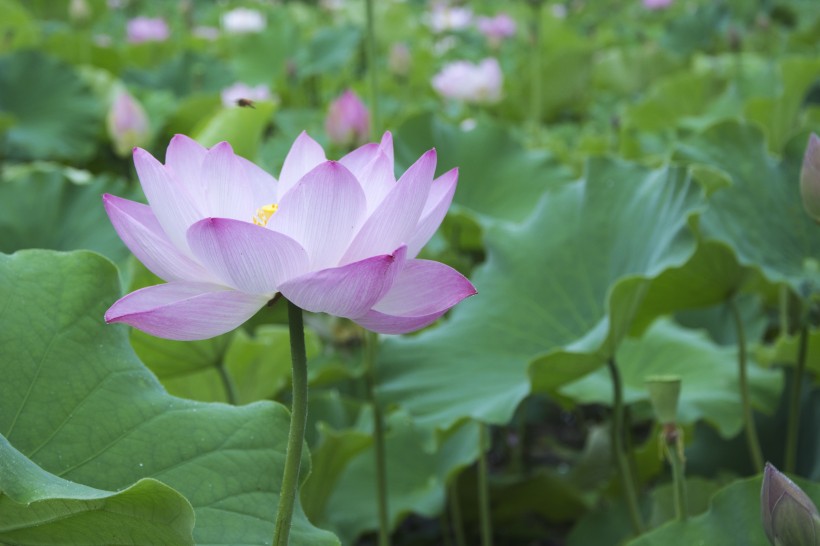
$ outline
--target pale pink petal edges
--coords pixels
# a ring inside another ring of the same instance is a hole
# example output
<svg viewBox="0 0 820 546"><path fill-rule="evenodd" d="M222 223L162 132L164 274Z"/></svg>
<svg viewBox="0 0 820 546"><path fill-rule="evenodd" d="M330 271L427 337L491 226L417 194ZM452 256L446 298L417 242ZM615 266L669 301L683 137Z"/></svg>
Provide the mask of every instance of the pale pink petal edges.
<svg viewBox="0 0 820 546"><path fill-rule="evenodd" d="M366 314L352 319L365 328L382 334L401 334L420 329L432 323L452 307L467 297L477 294L475 288L465 277L450 267L435 261L421 260L408 260L404 268L385 297Z"/></svg>
<svg viewBox="0 0 820 546"><path fill-rule="evenodd" d="M268 301L265 296L248 294L215 284L188 282L173 282L140 289L125 296L113 304L104 315L107 323L122 322L155 336L175 340L192 340L207 339L235 329L256 313Z"/></svg>

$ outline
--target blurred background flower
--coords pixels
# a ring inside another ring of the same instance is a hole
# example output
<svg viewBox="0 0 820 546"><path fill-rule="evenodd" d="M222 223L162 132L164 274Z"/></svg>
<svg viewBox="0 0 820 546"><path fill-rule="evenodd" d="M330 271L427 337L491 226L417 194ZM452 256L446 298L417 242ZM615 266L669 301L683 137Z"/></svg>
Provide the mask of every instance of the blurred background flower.
<svg viewBox="0 0 820 546"><path fill-rule="evenodd" d="M367 141L370 129L370 120L369 113L365 105L353 91L347 90L330 104L325 122L325 130L331 142L340 146L350 146L363 143Z"/></svg>
<svg viewBox="0 0 820 546"><path fill-rule="evenodd" d="M247 99L253 101L263 101L272 99L272 94L269 87L265 84L261 84L254 86L250 86L241 82L237 82L221 91L221 95L222 104L226 107L232 107L237 106L239 99Z"/></svg>
<svg viewBox="0 0 820 546"><path fill-rule="evenodd" d="M128 42L133 43L140 43L154 41L164 41L168 39L170 35L170 30L166 21L161 18L137 17L128 21L126 29Z"/></svg>
<svg viewBox="0 0 820 546"><path fill-rule="evenodd" d="M470 103L495 103L501 99L503 77L499 63L496 58L487 58L476 64L466 61L456 61L447 65L437 74L432 78L432 86L441 96Z"/></svg>
<svg viewBox="0 0 820 546"><path fill-rule="evenodd" d="M150 124L146 113L141 104L123 87L119 87L114 92L114 97L107 116L107 129L117 155L125 157L130 155L134 147L147 145L150 138Z"/></svg>
<svg viewBox="0 0 820 546"><path fill-rule="evenodd" d="M245 8L237 8L223 14L221 18L222 28L228 33L232 34L255 33L263 31L267 25L265 16L260 12L256 10Z"/></svg>

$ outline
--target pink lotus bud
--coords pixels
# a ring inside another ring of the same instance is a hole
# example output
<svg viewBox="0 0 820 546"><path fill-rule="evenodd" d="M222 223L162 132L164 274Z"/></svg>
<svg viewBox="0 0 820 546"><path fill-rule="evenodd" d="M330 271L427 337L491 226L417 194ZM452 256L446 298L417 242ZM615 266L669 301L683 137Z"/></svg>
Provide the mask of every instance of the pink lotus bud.
<svg viewBox="0 0 820 546"><path fill-rule="evenodd" d="M158 18L137 17L128 21L127 26L127 40L131 43L140 43L152 41L164 41L168 39L170 35L170 31L168 25L164 19Z"/></svg>
<svg viewBox="0 0 820 546"><path fill-rule="evenodd" d="M800 188L803 204L806 211L815 221L820 222L820 139L816 134L812 133L809 140L804 157L801 171L800 182Z"/></svg>
<svg viewBox="0 0 820 546"><path fill-rule="evenodd" d="M765 466L761 492L761 519L764 530L771 544L778 546L817 546L820 542L820 514L811 499L793 482L768 462Z"/></svg>
<svg viewBox="0 0 820 546"><path fill-rule="evenodd" d="M673 0L643 0L643 7L648 10L657 10L664 9L668 7L672 4Z"/></svg>
<svg viewBox="0 0 820 546"><path fill-rule="evenodd" d="M370 127L369 113L366 107L354 92L348 90L330 104L325 123L326 132L332 143L342 146L348 146L365 142L368 138Z"/></svg>
<svg viewBox="0 0 820 546"><path fill-rule="evenodd" d="M243 83L239 82L226 88L221 91L221 99L224 106L229 107L237 106L240 100L244 99L252 101L267 101L272 99L272 95L268 86L264 84L253 86L249 86Z"/></svg>
<svg viewBox="0 0 820 546"><path fill-rule="evenodd" d="M150 135L150 130L148 118L142 106L125 89L120 89L115 92L114 100L107 116L107 129L117 155L124 157L129 156L133 148L137 146L143 146L148 142Z"/></svg>
<svg viewBox="0 0 820 546"><path fill-rule="evenodd" d="M409 73L411 62L411 56L409 46L405 43L396 43L391 46L388 58L388 69L395 75L404 77Z"/></svg>
<svg viewBox="0 0 820 546"><path fill-rule="evenodd" d="M494 103L500 101L503 77L499 63L495 58L487 58L476 64L465 61L458 61L448 64L437 74L432 78L432 86L441 96L471 103Z"/></svg>
<svg viewBox="0 0 820 546"><path fill-rule="evenodd" d="M479 17L477 21L477 28L489 41L492 46L497 47L503 40L512 36L516 33L517 27L516 23L510 16L505 13L500 13L493 17Z"/></svg>

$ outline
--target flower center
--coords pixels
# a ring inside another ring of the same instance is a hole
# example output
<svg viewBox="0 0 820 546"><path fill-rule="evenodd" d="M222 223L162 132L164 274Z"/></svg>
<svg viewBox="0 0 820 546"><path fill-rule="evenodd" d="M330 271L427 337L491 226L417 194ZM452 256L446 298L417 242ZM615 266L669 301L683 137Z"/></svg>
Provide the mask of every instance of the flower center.
<svg viewBox="0 0 820 546"><path fill-rule="evenodd" d="M278 204L272 203L274 204L269 204L257 209L255 215L252 219L253 223L260 226L266 226L270 219L273 215L278 209Z"/></svg>

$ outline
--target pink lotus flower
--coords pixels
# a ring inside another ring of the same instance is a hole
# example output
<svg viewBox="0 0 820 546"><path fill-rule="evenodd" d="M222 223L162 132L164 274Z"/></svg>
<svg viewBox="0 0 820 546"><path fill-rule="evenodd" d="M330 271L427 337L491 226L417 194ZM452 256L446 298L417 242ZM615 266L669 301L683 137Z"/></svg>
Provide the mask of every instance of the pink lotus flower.
<svg viewBox="0 0 820 546"><path fill-rule="evenodd" d="M461 300L476 293L470 281L443 263L414 258L443 220L457 186L456 168L434 180L436 150L427 151L398 181L394 179L392 137L386 132L380 144L372 143L358 148L338 161L327 161L322 147L303 132L296 140L286 158L278 181L255 165L235 154L225 141L207 149L183 135L174 136L168 147L165 166L141 148L133 151L136 169L150 206L106 194L103 199L107 213L122 240L145 266L168 283L136 290L114 303L104 316L107 322L124 322L158 337L181 340L205 339L235 329L279 293L302 309L349 318L371 331L389 334L410 332L430 324Z"/></svg>
<svg viewBox="0 0 820 546"><path fill-rule="evenodd" d="M238 34L257 33L263 31L266 27L266 18L262 13L254 9L242 8L236 8L221 15L221 23L224 30L230 34Z"/></svg>
<svg viewBox="0 0 820 546"><path fill-rule="evenodd" d="M148 117L140 103L135 99L124 89L117 89L111 107L107 115L107 127L108 133L114 145L115 152L122 157L129 155L135 146L146 145L150 135L150 129Z"/></svg>
<svg viewBox="0 0 820 546"><path fill-rule="evenodd" d="M516 34L517 27L516 22L510 16L505 13L500 13L493 17L478 17L476 24L478 29L490 42L494 46L500 45L501 41Z"/></svg>
<svg viewBox="0 0 820 546"><path fill-rule="evenodd" d="M497 60L493 58L486 58L478 64L474 64L467 61L458 61L448 64L437 74L432 78L432 86L441 96L473 103L493 103L500 100L503 77L500 66Z"/></svg>
<svg viewBox="0 0 820 546"><path fill-rule="evenodd" d="M672 4L673 0L642 0L643 6L645 9L652 10L656 10L663 9L668 7Z"/></svg>
<svg viewBox="0 0 820 546"><path fill-rule="evenodd" d="M140 43L152 41L164 41L168 39L170 35L170 31L168 25L164 19L158 18L137 17L128 21L126 29L128 42L133 43Z"/></svg>
<svg viewBox="0 0 820 546"><path fill-rule="evenodd" d="M327 116L325 120L325 130L332 143L342 146L349 146L355 144L362 144L368 139L370 128L369 114L367 108L354 92L347 90L330 104Z"/></svg>

